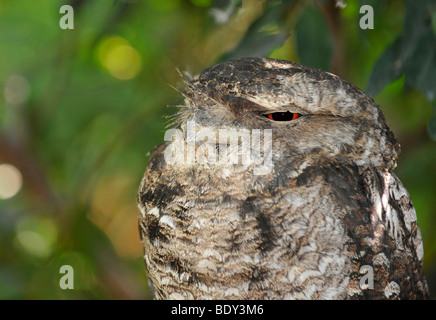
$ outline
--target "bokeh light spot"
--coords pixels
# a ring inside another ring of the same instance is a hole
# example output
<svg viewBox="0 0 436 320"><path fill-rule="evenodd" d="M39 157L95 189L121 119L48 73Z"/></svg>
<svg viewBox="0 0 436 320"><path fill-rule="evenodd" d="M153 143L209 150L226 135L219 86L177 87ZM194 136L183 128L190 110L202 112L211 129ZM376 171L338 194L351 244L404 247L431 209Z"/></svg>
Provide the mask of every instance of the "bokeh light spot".
<svg viewBox="0 0 436 320"><path fill-rule="evenodd" d="M117 36L115 36L104 41L99 48L98 52L98 56L101 63L109 72L113 76L121 80L126 80L134 78L139 72L142 66L142 60L140 55L137 50L130 45L127 40Z"/></svg>
<svg viewBox="0 0 436 320"><path fill-rule="evenodd" d="M14 196L18 193L22 186L22 176L19 170L15 167L9 164L0 164L0 199L6 199L10 198Z"/></svg>
<svg viewBox="0 0 436 320"><path fill-rule="evenodd" d="M53 221L47 218L33 217L27 217L20 220L17 225L16 232L17 232L16 237L18 244L28 253L36 257L45 258L52 254L57 240L57 230Z"/></svg>
<svg viewBox="0 0 436 320"><path fill-rule="evenodd" d="M4 95L7 102L14 105L24 104L28 99L30 95L30 85L27 79L22 76L18 75L11 75L7 80L5 84L4 91Z"/></svg>

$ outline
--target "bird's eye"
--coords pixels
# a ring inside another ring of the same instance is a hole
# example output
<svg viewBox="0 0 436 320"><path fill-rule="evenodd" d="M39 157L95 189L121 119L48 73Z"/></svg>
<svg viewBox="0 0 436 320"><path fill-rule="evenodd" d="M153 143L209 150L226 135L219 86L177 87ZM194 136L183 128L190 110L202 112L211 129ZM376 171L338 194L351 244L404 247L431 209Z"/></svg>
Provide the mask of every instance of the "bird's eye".
<svg viewBox="0 0 436 320"><path fill-rule="evenodd" d="M294 113L287 111L285 112L277 112L266 114L264 116L271 120L276 121L290 121L298 119L298 118L302 115L298 113Z"/></svg>

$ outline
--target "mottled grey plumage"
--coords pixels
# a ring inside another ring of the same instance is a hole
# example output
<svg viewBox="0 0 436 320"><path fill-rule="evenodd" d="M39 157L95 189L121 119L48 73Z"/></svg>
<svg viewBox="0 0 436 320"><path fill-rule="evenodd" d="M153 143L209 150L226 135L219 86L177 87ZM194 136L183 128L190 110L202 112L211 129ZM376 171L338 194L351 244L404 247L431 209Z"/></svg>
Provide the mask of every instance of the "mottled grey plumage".
<svg viewBox="0 0 436 320"><path fill-rule="evenodd" d="M264 58L245 58L222 63L205 70L200 76L187 84L185 105L178 116L179 127L186 133L187 120L194 120L199 128L226 129L272 129L272 171L263 175L253 175L254 163L244 167L235 164L188 163L168 164L163 155L170 142L166 142L154 150L138 193L139 228L145 251L145 261L149 279L156 299L419 299L429 297L423 273L423 246L414 208L405 188L393 173L400 148L376 103L363 92L335 75L290 62ZM301 114L300 118L290 121L272 121L263 114L285 111ZM361 284L363 265L373 268L374 282L373 288Z"/></svg>

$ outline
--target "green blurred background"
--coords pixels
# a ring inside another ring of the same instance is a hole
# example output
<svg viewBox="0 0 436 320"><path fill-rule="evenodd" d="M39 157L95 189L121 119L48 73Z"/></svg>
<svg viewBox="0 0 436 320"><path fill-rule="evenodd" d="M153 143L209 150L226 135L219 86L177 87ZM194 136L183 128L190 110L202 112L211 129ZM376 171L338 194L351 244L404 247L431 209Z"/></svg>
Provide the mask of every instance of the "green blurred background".
<svg viewBox="0 0 436 320"><path fill-rule="evenodd" d="M178 71L195 75L204 68L222 60L244 56L266 56L296 61L335 73L368 92L380 104L389 124L403 147L396 172L412 196L425 243L425 271L434 296L436 288L436 152L436 126L436 4L434 0L411 1L305 0L296 1L236 0L74 0L0 0L0 299L150 299L137 228L136 192L147 162L147 153L163 140L167 116L176 111L166 106L182 103L176 89L184 88ZM59 286L61 265L71 265L74 269L74 290L62 290ZM374 8L374 29L363 30L359 26L361 6L367 4ZM61 30L61 6L67 4L74 8L74 30Z"/></svg>

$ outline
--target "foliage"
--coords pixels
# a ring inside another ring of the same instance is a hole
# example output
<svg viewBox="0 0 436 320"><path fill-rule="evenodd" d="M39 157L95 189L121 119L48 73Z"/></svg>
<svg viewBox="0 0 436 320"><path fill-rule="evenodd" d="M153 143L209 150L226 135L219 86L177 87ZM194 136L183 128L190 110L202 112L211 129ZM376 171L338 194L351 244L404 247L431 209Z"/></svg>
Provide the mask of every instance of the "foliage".
<svg viewBox="0 0 436 320"><path fill-rule="evenodd" d="M193 74L219 61L242 56L265 56L296 61L332 72L367 91L381 106L403 149L396 172L409 190L417 210L425 245L425 268L431 289L436 287L436 236L432 230L436 225L436 143L430 139L436 140L436 0L336 1L347 5L340 9L333 0L214 0L73 0L0 0L0 163L12 164L22 174L23 188L14 196L0 201L0 299L150 299L137 229L136 191L147 162L146 153L162 141L166 123L165 117L175 112L166 106L181 103L181 97L172 87L183 86L177 69ZM68 3L74 7L74 30L64 30L59 27L60 6ZM73 266L75 273L74 290L61 290L59 268L66 264ZM374 29L361 30L359 8L365 3L374 7Z"/></svg>

